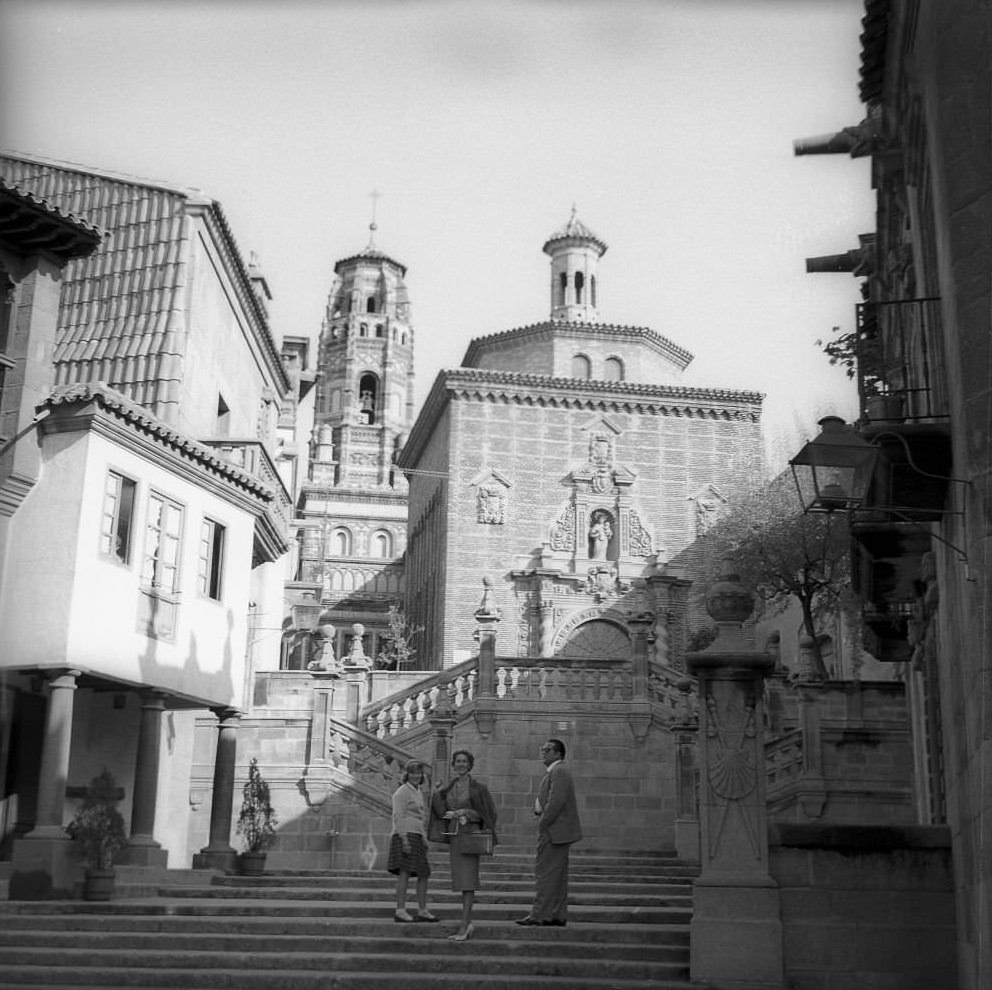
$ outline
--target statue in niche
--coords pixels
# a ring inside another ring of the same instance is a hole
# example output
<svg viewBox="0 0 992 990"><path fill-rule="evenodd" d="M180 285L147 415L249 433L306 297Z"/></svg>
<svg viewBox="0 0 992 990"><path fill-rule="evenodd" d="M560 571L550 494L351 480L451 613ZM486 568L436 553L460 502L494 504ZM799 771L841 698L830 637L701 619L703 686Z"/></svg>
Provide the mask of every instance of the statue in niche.
<svg viewBox="0 0 992 990"><path fill-rule="evenodd" d="M609 542L613 534L613 529L610 515L604 511L600 510L592 514L589 532L589 555L592 560L606 560Z"/></svg>

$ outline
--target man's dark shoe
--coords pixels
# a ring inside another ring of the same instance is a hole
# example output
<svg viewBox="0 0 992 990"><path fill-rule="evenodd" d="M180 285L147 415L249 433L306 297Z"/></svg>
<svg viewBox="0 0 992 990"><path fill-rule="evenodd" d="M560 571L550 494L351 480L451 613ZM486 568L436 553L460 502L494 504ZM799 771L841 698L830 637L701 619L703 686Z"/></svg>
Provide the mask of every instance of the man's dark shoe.
<svg viewBox="0 0 992 990"><path fill-rule="evenodd" d="M528 915L523 918L517 920L515 923L521 926L539 926L546 923L532 917L531 915Z"/></svg>
<svg viewBox="0 0 992 990"><path fill-rule="evenodd" d="M544 920L539 923L543 926L560 927L566 927L567 921L563 919L551 919L547 920Z"/></svg>

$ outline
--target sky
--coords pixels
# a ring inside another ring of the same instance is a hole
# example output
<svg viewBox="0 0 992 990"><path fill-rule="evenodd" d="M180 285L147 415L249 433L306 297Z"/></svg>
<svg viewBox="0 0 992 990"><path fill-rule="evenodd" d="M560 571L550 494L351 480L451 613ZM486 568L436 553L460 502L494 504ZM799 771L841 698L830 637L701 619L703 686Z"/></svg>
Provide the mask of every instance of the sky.
<svg viewBox="0 0 992 990"><path fill-rule="evenodd" d="M243 254L255 251L274 297L270 311L274 333L318 335L335 262L366 247L375 202L376 246L406 266L416 338L416 394L419 406L441 368L457 367L471 338L545 320L550 313L548 262L541 245L572 211L610 246L599 267L599 312L603 322L650 327L694 354L684 384L765 393L764 419L772 469L781 468L826 414L856 415L854 387L814 343L853 323L858 283L850 274L805 274L805 257L845 252L874 224L868 160L839 155L795 158L792 140L855 125L865 114L858 98L861 0L506 0L495 3L441 0L339 2L180 0L0 0L0 134L4 148L198 188L221 202Z"/></svg>

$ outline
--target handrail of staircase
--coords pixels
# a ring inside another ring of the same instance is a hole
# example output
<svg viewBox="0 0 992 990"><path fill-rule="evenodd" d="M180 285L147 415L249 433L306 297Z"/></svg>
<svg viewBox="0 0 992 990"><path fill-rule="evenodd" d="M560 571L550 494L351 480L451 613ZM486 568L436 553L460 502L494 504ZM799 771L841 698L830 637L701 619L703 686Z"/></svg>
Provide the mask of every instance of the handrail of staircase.
<svg viewBox="0 0 992 990"><path fill-rule="evenodd" d="M777 789L787 786L801 777L804 768L803 735L802 730L797 727L784 732L780 735L765 742L765 767L768 790Z"/></svg>
<svg viewBox="0 0 992 990"><path fill-rule="evenodd" d="M328 713L322 739L316 750L311 767L327 766L348 776L370 790L388 809L392 794L401 782L402 772L407 762L418 755L333 715Z"/></svg>
<svg viewBox="0 0 992 990"><path fill-rule="evenodd" d="M407 728L423 722L437 707L439 700L444 694L455 709L473 698L478 675L478 657L474 656L461 663L429 675L412 687L395 692L364 707L359 716L359 722L371 734L380 739L393 735L402 728Z"/></svg>
<svg viewBox="0 0 992 990"><path fill-rule="evenodd" d="M626 702L632 699L631 665L614 662L569 660L563 664L560 658L531 658L505 657L496 659L494 692L497 699L527 701L567 700L575 702ZM475 699L478 688L478 658L474 657L457 665L429 675L412 687L394 693L363 708L359 720L367 731L383 739L423 723L436 708L443 695L454 712ZM679 690L678 683L685 675L663 664L653 663L649 672L650 697L675 717L684 703L684 692Z"/></svg>

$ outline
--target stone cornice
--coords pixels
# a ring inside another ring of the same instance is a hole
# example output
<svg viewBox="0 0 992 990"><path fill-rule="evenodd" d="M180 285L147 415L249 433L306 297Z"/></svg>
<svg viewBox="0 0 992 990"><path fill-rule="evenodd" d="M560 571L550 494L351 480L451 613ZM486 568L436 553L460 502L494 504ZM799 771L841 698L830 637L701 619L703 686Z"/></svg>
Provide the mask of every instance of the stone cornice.
<svg viewBox="0 0 992 990"><path fill-rule="evenodd" d="M440 371L396 463L401 469L414 467L443 409L453 400L474 400L543 407L585 409L600 411L647 413L655 415L703 419L707 418L759 422L763 393L741 390L713 389L577 379L468 368Z"/></svg>
<svg viewBox="0 0 992 990"><path fill-rule="evenodd" d="M471 366L481 350L487 345L507 341L559 336L601 338L614 338L640 341L671 360L683 371L693 359L693 355L656 331L646 327L592 323L580 323L549 320L476 338L470 342L462 362L462 366Z"/></svg>
<svg viewBox="0 0 992 990"><path fill-rule="evenodd" d="M274 501L275 493L251 474L215 455L210 448L178 432L120 393L100 382L60 387L38 406L38 411L46 410L51 414L40 423L43 434L91 430L179 474L203 487L210 488L230 500L234 493L256 505L260 502L266 508Z"/></svg>

